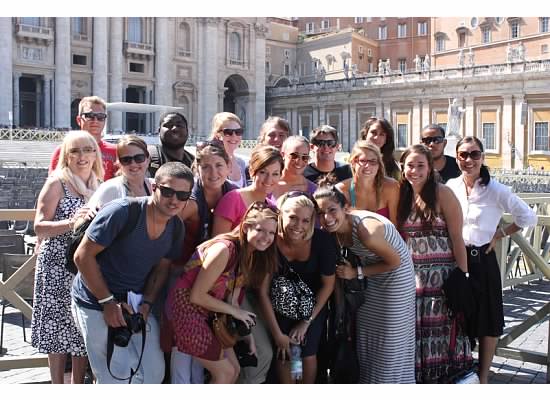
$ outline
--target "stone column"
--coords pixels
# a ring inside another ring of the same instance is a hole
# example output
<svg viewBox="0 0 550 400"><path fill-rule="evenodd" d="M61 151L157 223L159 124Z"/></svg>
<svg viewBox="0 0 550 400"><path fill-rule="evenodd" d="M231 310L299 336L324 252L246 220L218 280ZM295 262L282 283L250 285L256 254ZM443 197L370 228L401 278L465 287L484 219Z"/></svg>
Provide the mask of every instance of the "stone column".
<svg viewBox="0 0 550 400"><path fill-rule="evenodd" d="M350 151L352 146L357 140L359 136L359 132L360 128L358 125L357 112L356 104L352 103L349 107L349 123L348 130L347 134L348 142L347 146L342 146L343 151Z"/></svg>
<svg viewBox="0 0 550 400"><path fill-rule="evenodd" d="M71 43L70 18L66 17L58 17L56 20L55 67L55 86L54 90L55 96L54 106L55 114L54 128L70 128L71 104Z"/></svg>
<svg viewBox="0 0 550 400"><path fill-rule="evenodd" d="M326 121L326 110L324 106L322 104L319 108L319 125L324 125L328 123L328 121ZM313 125L313 122L312 123Z"/></svg>
<svg viewBox="0 0 550 400"><path fill-rule="evenodd" d="M392 116L391 103L384 103L382 104L383 110L383 117L393 125L392 118Z"/></svg>
<svg viewBox="0 0 550 400"><path fill-rule="evenodd" d="M13 124L18 127L20 123L20 92L19 81L22 74L19 72L13 72Z"/></svg>
<svg viewBox="0 0 550 400"><path fill-rule="evenodd" d="M422 105L421 112L422 113L421 118L421 126L420 131L425 126L431 123L430 107L430 103L428 99L422 101Z"/></svg>
<svg viewBox="0 0 550 400"><path fill-rule="evenodd" d="M422 129L421 108L420 100L416 99L413 102L412 126L411 138L412 142L411 144L415 144L420 143L420 134Z"/></svg>
<svg viewBox="0 0 550 400"><path fill-rule="evenodd" d="M108 101L108 84L107 80L108 72L108 22L106 17L94 17L93 22L93 61L92 94L100 97L107 101Z"/></svg>
<svg viewBox="0 0 550 400"><path fill-rule="evenodd" d="M125 64L123 54L123 17L113 17L109 19L111 24L110 45L110 85L109 96L110 102L121 102L123 98L122 95L123 90L122 85L122 74ZM118 132L123 130L122 122L124 113L119 111L109 113L107 132L108 131Z"/></svg>
<svg viewBox="0 0 550 400"><path fill-rule="evenodd" d="M0 125L10 125L9 112L15 111L14 102L13 68L13 51L12 46L13 40L12 21L12 17L0 17L0 87L2 90L0 97ZM15 121L15 116L13 115L13 121Z"/></svg>
<svg viewBox="0 0 550 400"><path fill-rule="evenodd" d="M155 28L155 77L156 83L154 93L155 98L154 100L156 105L167 105L171 106L173 103L173 99L171 83L172 82L171 75L172 65L170 58L170 54L172 49L171 40L174 36L169 34L169 20L165 17L154 18ZM160 113L155 113L156 122L160 117ZM189 114L189 110L185 110L185 114Z"/></svg>
<svg viewBox="0 0 550 400"><path fill-rule="evenodd" d="M381 102L380 100L375 102L376 109L375 114L376 117L379 118L383 117L384 106L382 100Z"/></svg>
<svg viewBox="0 0 550 400"><path fill-rule="evenodd" d="M44 98L44 126L49 129L51 126L51 77L49 74L45 74L43 80L44 78L44 94L43 92ZM70 123L70 117L69 120Z"/></svg>
<svg viewBox="0 0 550 400"><path fill-rule="evenodd" d="M342 115L342 125L340 128L339 137L343 148L348 148L350 143L350 122L349 118L350 114L350 104L343 104Z"/></svg>
<svg viewBox="0 0 550 400"><path fill-rule="evenodd" d="M513 157L512 152L513 134L514 130L513 123L513 102L512 95L505 95L503 97L502 122L502 126L501 130L502 134L501 146L502 168L512 169L512 159Z"/></svg>
<svg viewBox="0 0 550 400"><path fill-rule="evenodd" d="M218 69L223 66L219 64L224 59L220 59L218 53L218 27L221 20L218 18L201 18L199 25L198 68L198 109L199 113L198 132L201 135L208 135L210 130L211 120L214 114L218 112L218 88Z"/></svg>
<svg viewBox="0 0 550 400"><path fill-rule="evenodd" d="M255 79L255 85L254 89L255 93L255 102L254 121L252 137L256 137L261 125L265 119L265 77L265 60L266 36L268 29L266 25L264 25L265 19L261 18L261 22L255 24L255 55L254 59ZM248 121L253 122L251 117Z"/></svg>
<svg viewBox="0 0 550 400"><path fill-rule="evenodd" d="M300 131L301 127L299 123L298 111L297 107L294 107L290 109L290 118L289 122L291 123L291 128L294 134L297 135L299 134L299 129Z"/></svg>
<svg viewBox="0 0 550 400"><path fill-rule="evenodd" d="M462 118L463 118L462 125L461 136L473 136L475 133L475 116L474 97L465 97L465 107L466 111ZM457 104L461 105L463 100L459 99Z"/></svg>
<svg viewBox="0 0 550 400"><path fill-rule="evenodd" d="M515 117L514 136L515 153L514 154L514 168L519 170L523 169L525 165L524 161L525 161L524 155L525 147L527 146L525 133L527 129L522 120L522 105L525 100L524 96L515 97L514 112Z"/></svg>
<svg viewBox="0 0 550 400"><path fill-rule="evenodd" d="M317 127L321 125L320 122L319 110L318 107L314 106L313 105L312 116L312 123L313 127Z"/></svg>

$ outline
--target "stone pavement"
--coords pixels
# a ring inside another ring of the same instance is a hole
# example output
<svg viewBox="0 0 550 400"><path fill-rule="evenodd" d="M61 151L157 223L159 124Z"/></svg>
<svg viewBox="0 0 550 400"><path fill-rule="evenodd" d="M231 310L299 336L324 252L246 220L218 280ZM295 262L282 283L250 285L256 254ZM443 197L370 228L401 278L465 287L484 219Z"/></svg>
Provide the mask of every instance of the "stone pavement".
<svg viewBox="0 0 550 400"><path fill-rule="evenodd" d="M505 333L509 331L512 327L520 323L550 300L550 280L544 279L519 285L511 289L504 290ZM495 356L491 370L490 383L497 384L511 383L516 384L542 384L546 383L547 370L545 366ZM7 349L7 356L29 356L38 354L29 344L23 341L21 314L9 306L6 310L6 317L3 347ZM547 315L543 320L534 326L510 344L510 346L528 350L536 351L546 354L548 349L549 319ZM46 383L50 381L48 368L36 368L34 369L16 369L5 371L0 371L0 384L19 383ZM30 322L25 320L25 326L28 343L30 340Z"/></svg>

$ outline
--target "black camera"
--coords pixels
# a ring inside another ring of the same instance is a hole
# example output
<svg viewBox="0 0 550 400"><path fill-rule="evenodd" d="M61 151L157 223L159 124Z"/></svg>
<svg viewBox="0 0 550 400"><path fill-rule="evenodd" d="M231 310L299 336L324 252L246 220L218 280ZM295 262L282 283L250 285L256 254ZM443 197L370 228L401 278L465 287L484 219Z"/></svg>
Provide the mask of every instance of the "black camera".
<svg viewBox="0 0 550 400"><path fill-rule="evenodd" d="M127 326L119 327L111 329L112 339L114 344L120 347L127 347L131 337L133 333L137 333L141 332L145 325L145 322L141 313L137 313L131 314L127 312L123 307L122 309L122 313Z"/></svg>
<svg viewBox="0 0 550 400"><path fill-rule="evenodd" d="M238 335L242 337L245 336L249 335L251 332L251 325L250 327L244 322L235 318L232 318L232 325L233 323L232 330L233 332L237 332Z"/></svg>
<svg viewBox="0 0 550 400"><path fill-rule="evenodd" d="M244 341L238 341L234 347L234 350L239 364L242 368L247 367L257 367L258 363L258 359L257 359L256 355L249 353L249 348L248 344Z"/></svg>

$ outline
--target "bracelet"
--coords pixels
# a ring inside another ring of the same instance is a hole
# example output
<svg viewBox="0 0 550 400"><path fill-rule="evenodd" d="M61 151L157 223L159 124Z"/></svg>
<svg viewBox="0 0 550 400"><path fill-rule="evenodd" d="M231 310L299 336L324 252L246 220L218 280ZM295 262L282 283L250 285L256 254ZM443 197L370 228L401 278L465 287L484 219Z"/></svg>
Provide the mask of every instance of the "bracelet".
<svg viewBox="0 0 550 400"><path fill-rule="evenodd" d="M114 299L114 295L111 294L111 295L105 298L98 300L99 305L100 304L104 304L109 302Z"/></svg>

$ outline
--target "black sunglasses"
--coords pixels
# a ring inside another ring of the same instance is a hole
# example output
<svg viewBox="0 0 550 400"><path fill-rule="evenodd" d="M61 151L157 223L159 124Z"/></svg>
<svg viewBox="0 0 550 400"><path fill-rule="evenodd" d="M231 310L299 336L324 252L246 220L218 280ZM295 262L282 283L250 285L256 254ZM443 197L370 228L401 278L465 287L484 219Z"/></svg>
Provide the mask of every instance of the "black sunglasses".
<svg viewBox="0 0 550 400"><path fill-rule="evenodd" d="M162 197L168 198L172 198L175 194L177 199L180 201L184 201L188 200L191 195L191 191L177 191L171 188L164 186L160 185L156 185L156 186L160 191Z"/></svg>
<svg viewBox="0 0 550 400"><path fill-rule="evenodd" d="M302 154L294 152L289 154L291 160L295 160L300 159L304 162L308 162L310 158L309 154Z"/></svg>
<svg viewBox="0 0 550 400"><path fill-rule="evenodd" d="M257 201L253 203L252 203L250 207L250 209L254 209L260 211L265 210L263 209L268 209L272 211L276 214L278 215L279 211L277 207L264 201Z"/></svg>
<svg viewBox="0 0 550 400"><path fill-rule="evenodd" d="M457 152L457 158L462 161L466 161L469 156L471 159L476 161L481 159L483 153L479 150L475 150L470 152L465 151L461 151Z"/></svg>
<svg viewBox="0 0 550 400"><path fill-rule="evenodd" d="M224 146L222 141L220 140L214 139L212 140L200 141L196 143L196 149L200 151L209 146L212 146L224 149Z"/></svg>
<svg viewBox="0 0 550 400"><path fill-rule="evenodd" d="M107 114L103 113L90 112L86 112L81 114L81 116L86 120L90 120L95 119L98 121L105 121L107 117Z"/></svg>
<svg viewBox="0 0 550 400"><path fill-rule="evenodd" d="M119 158L119 160L121 164L126 166L130 165L133 160L136 164L140 164L142 163L147 159L146 155L142 153L143 154L139 154L132 156L124 156Z"/></svg>
<svg viewBox="0 0 550 400"><path fill-rule="evenodd" d="M337 141L333 139L321 140L323 139L313 139L311 143L316 146L319 147L328 146L326 147L332 148L336 147L337 143Z"/></svg>
<svg viewBox="0 0 550 400"><path fill-rule="evenodd" d="M421 138L421 142L426 145L430 145L431 143L440 144L445 140L445 138L441 136L436 136L434 137L429 137Z"/></svg>
<svg viewBox="0 0 550 400"><path fill-rule="evenodd" d="M219 131L224 133L222 134L225 136L230 136L234 134L238 136L242 136L243 134L243 129L241 128L231 129L233 128L224 128Z"/></svg>

